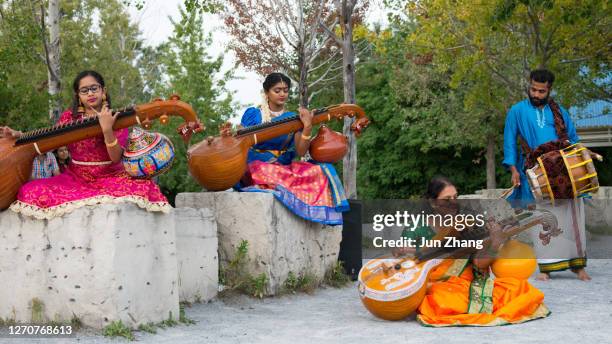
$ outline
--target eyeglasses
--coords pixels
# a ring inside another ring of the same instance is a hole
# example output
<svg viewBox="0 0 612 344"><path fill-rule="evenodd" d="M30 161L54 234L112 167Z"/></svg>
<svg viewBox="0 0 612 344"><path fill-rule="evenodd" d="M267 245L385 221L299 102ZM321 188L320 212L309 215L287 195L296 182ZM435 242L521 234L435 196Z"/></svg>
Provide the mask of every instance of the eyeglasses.
<svg viewBox="0 0 612 344"><path fill-rule="evenodd" d="M83 95L85 95L89 93L90 90L92 93L96 93L101 90L102 86L100 85L92 85L88 87L83 87L79 89L79 93Z"/></svg>

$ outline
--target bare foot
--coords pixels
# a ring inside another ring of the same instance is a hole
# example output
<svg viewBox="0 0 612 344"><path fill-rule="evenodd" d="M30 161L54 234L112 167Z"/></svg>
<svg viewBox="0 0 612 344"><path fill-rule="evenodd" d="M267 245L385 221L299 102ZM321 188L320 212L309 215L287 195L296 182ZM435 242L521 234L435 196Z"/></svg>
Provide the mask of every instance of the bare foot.
<svg viewBox="0 0 612 344"><path fill-rule="evenodd" d="M543 281L548 281L550 278L550 274L548 273L538 273L537 277L536 275L536 280Z"/></svg>
<svg viewBox="0 0 612 344"><path fill-rule="evenodd" d="M577 274L578 279L579 279L583 281L590 281L591 279L591 278L587 273L584 268L579 268L581 269L572 270L573 272Z"/></svg>

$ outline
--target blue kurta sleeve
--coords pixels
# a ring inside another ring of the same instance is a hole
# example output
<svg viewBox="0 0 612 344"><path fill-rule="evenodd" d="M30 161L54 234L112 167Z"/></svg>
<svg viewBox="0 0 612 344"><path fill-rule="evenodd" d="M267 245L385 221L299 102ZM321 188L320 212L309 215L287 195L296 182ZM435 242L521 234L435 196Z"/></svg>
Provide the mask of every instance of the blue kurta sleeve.
<svg viewBox="0 0 612 344"><path fill-rule="evenodd" d="M258 108L250 107L245 112L242 117L241 122L240 124L244 127L248 127L260 124L262 123L262 117L261 112Z"/></svg>
<svg viewBox="0 0 612 344"><path fill-rule="evenodd" d="M516 166L518 157L517 152L517 112L514 106L508 112L505 123L504 132L504 158L502 164L507 167Z"/></svg>
<svg viewBox="0 0 612 344"><path fill-rule="evenodd" d="M577 134L575 126L567 110L564 108L560 106L560 108L564 121L565 122L569 140L573 144L579 142L580 140Z"/></svg>

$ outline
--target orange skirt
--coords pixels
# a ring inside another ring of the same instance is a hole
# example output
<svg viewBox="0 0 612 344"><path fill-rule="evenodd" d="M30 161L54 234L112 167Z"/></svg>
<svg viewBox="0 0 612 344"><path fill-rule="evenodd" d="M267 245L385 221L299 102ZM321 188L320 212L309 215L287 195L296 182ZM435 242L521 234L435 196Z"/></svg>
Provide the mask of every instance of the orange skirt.
<svg viewBox="0 0 612 344"><path fill-rule="evenodd" d="M423 325L436 327L453 326L495 326L520 323L548 316L550 312L543 303L544 295L541 291L529 284L527 280L521 280L513 278L475 278L469 265L457 276L450 276L447 280L434 282L428 287L427 295L418 310L417 320ZM433 278L440 270L431 272Z"/></svg>

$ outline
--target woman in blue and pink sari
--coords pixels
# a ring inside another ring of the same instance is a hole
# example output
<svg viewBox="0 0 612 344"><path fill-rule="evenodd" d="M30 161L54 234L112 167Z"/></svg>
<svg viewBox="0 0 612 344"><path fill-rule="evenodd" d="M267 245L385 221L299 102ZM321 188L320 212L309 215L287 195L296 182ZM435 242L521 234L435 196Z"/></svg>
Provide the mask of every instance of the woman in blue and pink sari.
<svg viewBox="0 0 612 344"><path fill-rule="evenodd" d="M342 225L342 212L349 209L342 185L332 164L300 161L294 161L297 157L302 157L308 152L312 133L312 112L300 107L299 116L303 124L303 130L282 136L255 145L248 151L248 166L246 174L236 188L241 191L260 192L270 192L294 213L307 220L330 225ZM263 84L265 99L259 107L247 108L241 120L241 126L248 127L271 121L278 121L295 115L295 113L286 111L285 107L292 81L282 73L272 73L267 76Z"/></svg>

